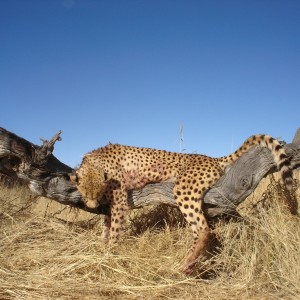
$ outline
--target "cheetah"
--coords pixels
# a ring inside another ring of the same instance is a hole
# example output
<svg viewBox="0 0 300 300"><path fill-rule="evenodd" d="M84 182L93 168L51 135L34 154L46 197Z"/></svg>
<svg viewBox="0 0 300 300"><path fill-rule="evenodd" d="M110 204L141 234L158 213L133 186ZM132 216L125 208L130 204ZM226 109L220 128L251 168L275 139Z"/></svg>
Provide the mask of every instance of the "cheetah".
<svg viewBox="0 0 300 300"><path fill-rule="evenodd" d="M215 158L198 154L187 154L115 144L111 144L93 151L85 155L81 164L72 179L76 181L78 191L82 194L87 207L96 208L104 195L109 200L111 215L105 218L106 227L103 234L103 239L108 239L111 244L118 240L128 208L127 197L127 191L134 189L140 189L148 183L154 183L173 180L175 181L173 193L178 206L191 229L193 236L193 244L183 266L183 272L190 275L199 256L204 255L212 235L206 219L202 209L202 198L205 193L225 172L225 168L234 162L254 145L269 148L280 172L282 180L288 190L292 190L292 167L283 147L279 141L268 135L258 134L250 137L233 153L225 157Z"/></svg>

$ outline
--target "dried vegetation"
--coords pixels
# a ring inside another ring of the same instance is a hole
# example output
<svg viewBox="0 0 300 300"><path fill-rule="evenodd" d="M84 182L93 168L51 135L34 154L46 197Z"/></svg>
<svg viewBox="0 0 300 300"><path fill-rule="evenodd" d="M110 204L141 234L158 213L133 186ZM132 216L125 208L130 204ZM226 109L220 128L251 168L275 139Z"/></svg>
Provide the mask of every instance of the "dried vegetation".
<svg viewBox="0 0 300 300"><path fill-rule="evenodd" d="M240 210L244 218L226 223L220 220L215 226L215 233L219 240L219 245L210 259L199 264L198 272L192 277L186 277L180 271L180 267L191 243L189 229L182 226L182 219L176 211L160 207L142 209L132 212L123 241L117 246L109 248L102 244L100 240L102 224L102 217L70 209L45 199L35 199L27 190L20 188L10 190L0 187L0 299L197 299L300 299L300 215L291 215L283 200L283 196L275 180L271 178L261 183L260 191L251 195ZM294 182L299 186L300 174L295 172L298 179Z"/></svg>

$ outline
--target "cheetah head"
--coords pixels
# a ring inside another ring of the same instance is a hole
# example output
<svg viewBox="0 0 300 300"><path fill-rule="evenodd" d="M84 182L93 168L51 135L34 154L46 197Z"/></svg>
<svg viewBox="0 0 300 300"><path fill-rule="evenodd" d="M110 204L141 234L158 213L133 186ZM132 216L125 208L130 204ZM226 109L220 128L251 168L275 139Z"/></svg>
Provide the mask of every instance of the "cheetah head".
<svg viewBox="0 0 300 300"><path fill-rule="evenodd" d="M97 208L105 192L107 187L107 183L105 179L105 174L91 167L84 166L82 165L76 172L75 174L70 175L70 180L76 183L78 191L79 191L83 198L87 207L92 208Z"/></svg>

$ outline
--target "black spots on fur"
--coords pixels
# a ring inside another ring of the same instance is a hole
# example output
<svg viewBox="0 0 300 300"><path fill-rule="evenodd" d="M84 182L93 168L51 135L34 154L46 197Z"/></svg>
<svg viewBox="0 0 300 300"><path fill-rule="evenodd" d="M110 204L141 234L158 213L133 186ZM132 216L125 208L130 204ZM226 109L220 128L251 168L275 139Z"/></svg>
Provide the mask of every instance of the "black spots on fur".
<svg viewBox="0 0 300 300"><path fill-rule="evenodd" d="M279 158L280 160L284 160L288 162L289 165L289 162L285 159L287 159L287 155L283 153L281 154L280 154Z"/></svg>
<svg viewBox="0 0 300 300"><path fill-rule="evenodd" d="M277 152L282 149L282 146L279 144L275 146L274 150Z"/></svg>
<svg viewBox="0 0 300 300"><path fill-rule="evenodd" d="M270 137L268 141L269 144L272 144L274 142L274 138Z"/></svg>
<svg viewBox="0 0 300 300"><path fill-rule="evenodd" d="M282 179L286 182L291 183L292 181L292 170L290 169L286 169L282 174Z"/></svg>
<svg viewBox="0 0 300 300"><path fill-rule="evenodd" d="M189 205L188 204L184 204L183 208L184 206L184 209L189 209Z"/></svg>
<svg viewBox="0 0 300 300"><path fill-rule="evenodd" d="M287 160L282 161L279 165L278 168L281 169L285 166L289 168L290 166L290 162Z"/></svg>
<svg viewBox="0 0 300 300"><path fill-rule="evenodd" d="M237 149L233 154L233 156L238 157L241 155L239 154L241 150L242 149ZM225 162L227 163L228 162L227 158ZM231 157L232 159L232 156Z"/></svg>

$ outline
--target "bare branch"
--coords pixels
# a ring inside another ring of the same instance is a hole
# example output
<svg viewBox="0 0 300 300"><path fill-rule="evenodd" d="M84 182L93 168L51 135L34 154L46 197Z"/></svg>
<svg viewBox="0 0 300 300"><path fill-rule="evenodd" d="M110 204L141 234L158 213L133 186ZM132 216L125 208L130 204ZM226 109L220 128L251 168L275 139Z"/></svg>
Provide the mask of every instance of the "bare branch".
<svg viewBox="0 0 300 300"><path fill-rule="evenodd" d="M41 195L67 205L80 208L96 214L109 214L109 204L105 198L102 199L100 207L96 209L89 209L84 206L84 202L80 194L73 183L69 181L67 174L74 170L60 161L52 154L54 147L55 141L61 141L61 131L59 131L48 141L44 140L42 146L37 146L18 136L0 127L0 178L3 177L20 181L29 186L34 193ZM204 209L210 218L211 217L236 213L236 208L256 187L263 177L270 173L276 171L276 166L270 151L264 148L254 147L231 166L219 180L204 196ZM138 208L146 205L159 204L164 204L172 206L176 206L175 200L172 193L174 183L170 182L163 182L159 183L146 185L142 190L129 191L129 204L131 208ZM300 166L300 129L298 129L293 142L285 145L285 149L291 160L293 167L296 168Z"/></svg>

